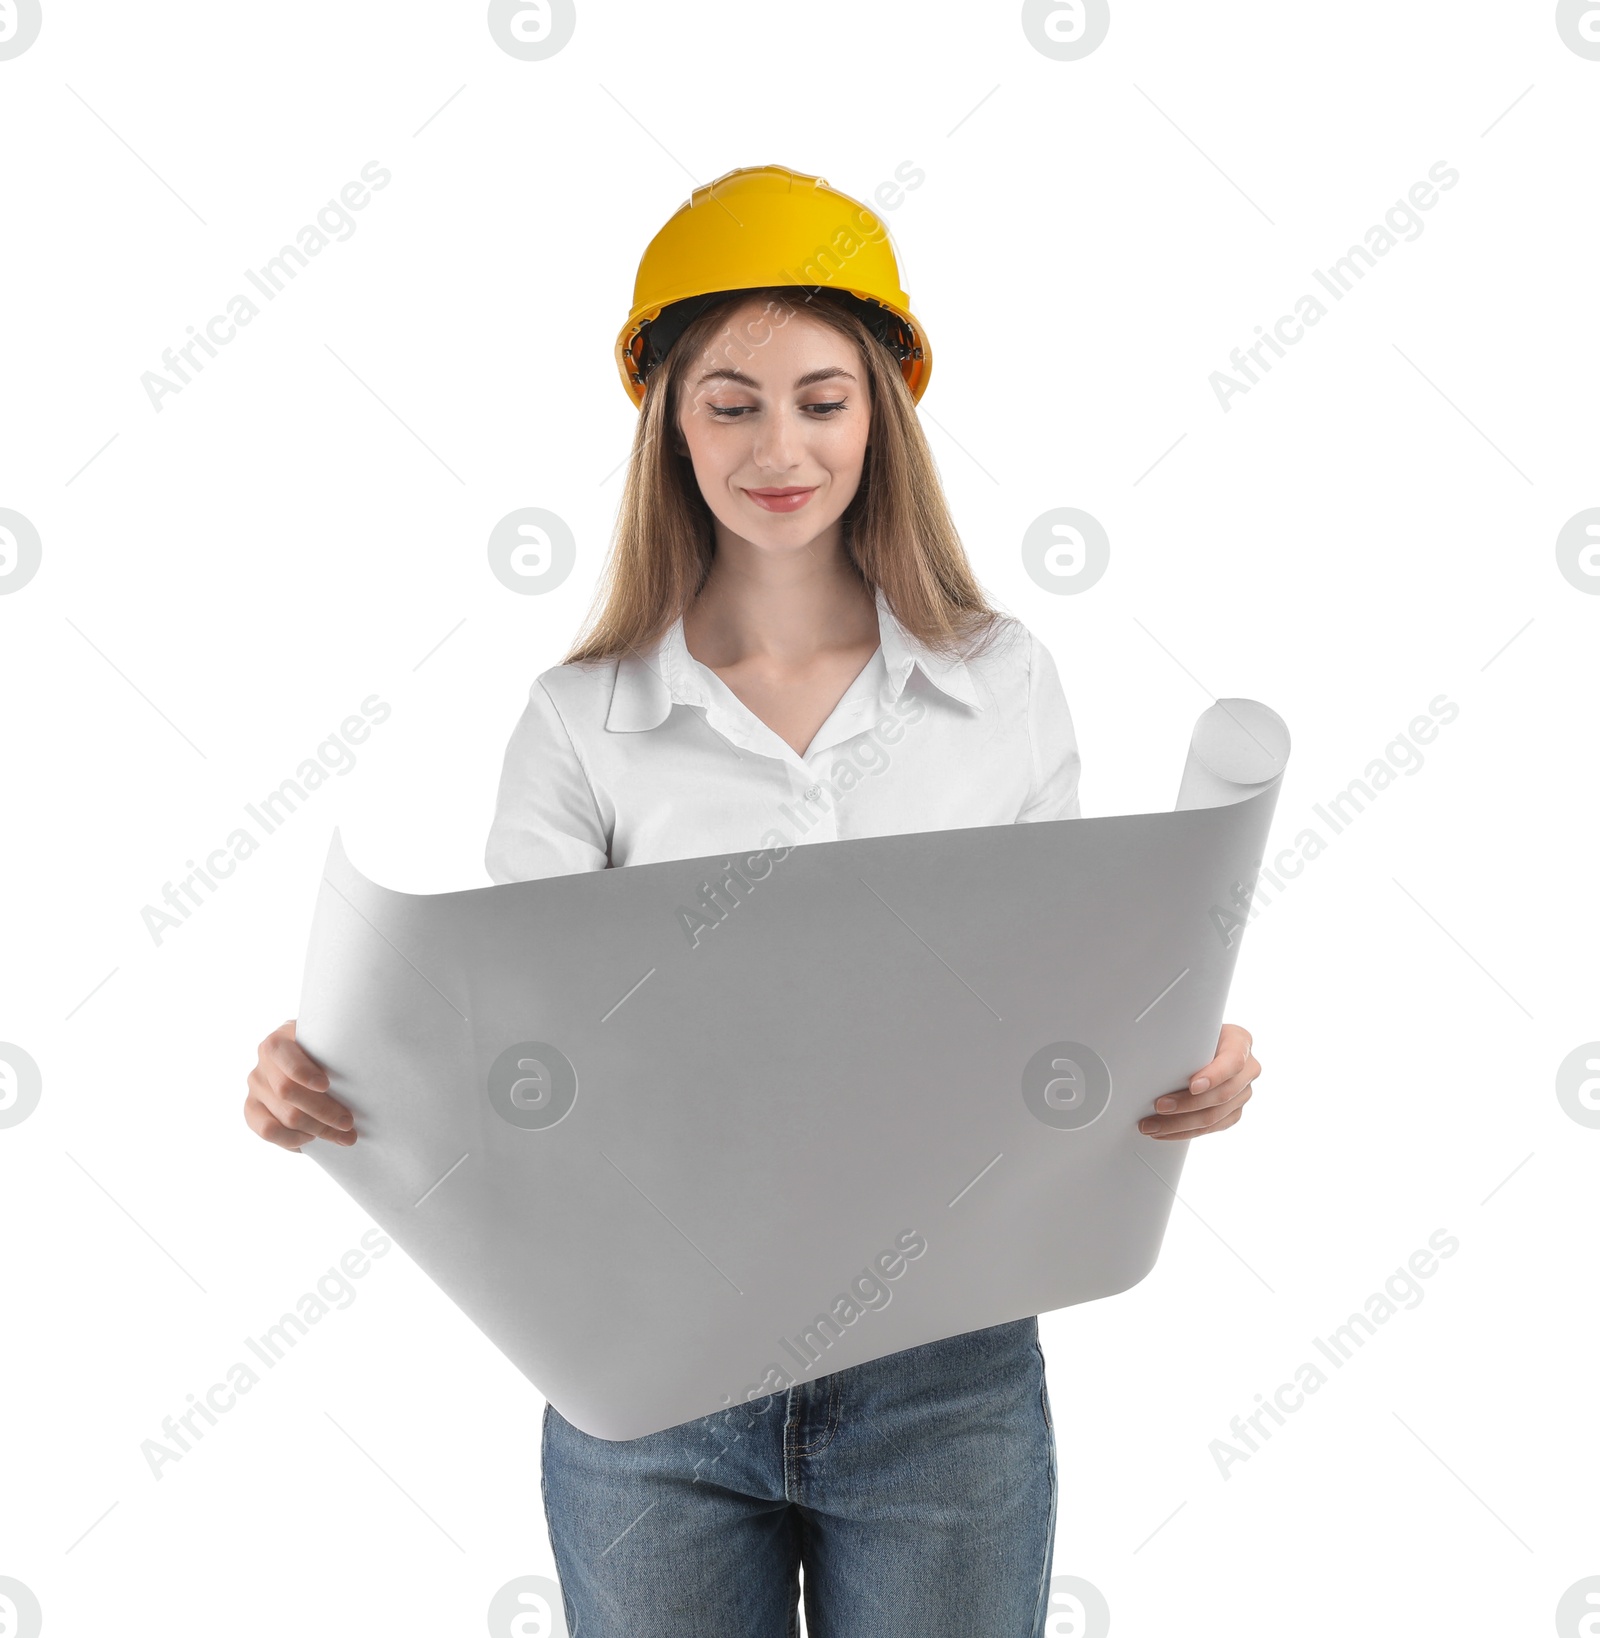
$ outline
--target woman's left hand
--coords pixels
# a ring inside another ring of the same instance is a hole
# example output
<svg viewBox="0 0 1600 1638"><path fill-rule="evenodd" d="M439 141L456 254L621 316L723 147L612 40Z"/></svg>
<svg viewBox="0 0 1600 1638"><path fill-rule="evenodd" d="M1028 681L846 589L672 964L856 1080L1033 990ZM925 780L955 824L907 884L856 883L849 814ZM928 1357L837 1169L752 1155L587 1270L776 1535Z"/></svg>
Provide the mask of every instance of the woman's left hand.
<svg viewBox="0 0 1600 1638"><path fill-rule="evenodd" d="M1186 1139L1226 1129L1236 1123L1252 1093L1252 1082L1261 1072L1261 1066L1252 1053L1252 1036L1242 1028L1225 1022L1222 1026L1215 1057L1190 1078L1188 1091L1159 1097L1155 1106L1160 1113L1140 1120L1140 1132L1159 1139Z"/></svg>

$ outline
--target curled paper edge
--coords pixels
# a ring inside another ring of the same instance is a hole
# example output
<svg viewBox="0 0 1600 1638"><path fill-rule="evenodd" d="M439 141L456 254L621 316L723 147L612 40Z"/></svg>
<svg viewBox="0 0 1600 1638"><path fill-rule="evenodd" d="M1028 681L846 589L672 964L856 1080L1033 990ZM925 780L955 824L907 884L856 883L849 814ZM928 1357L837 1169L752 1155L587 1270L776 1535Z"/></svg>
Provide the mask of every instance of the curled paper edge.
<svg viewBox="0 0 1600 1638"><path fill-rule="evenodd" d="M1197 718L1174 810L1222 806L1240 801L1281 780L1291 748L1288 726L1276 712L1258 700L1242 698L1219 699Z"/></svg>

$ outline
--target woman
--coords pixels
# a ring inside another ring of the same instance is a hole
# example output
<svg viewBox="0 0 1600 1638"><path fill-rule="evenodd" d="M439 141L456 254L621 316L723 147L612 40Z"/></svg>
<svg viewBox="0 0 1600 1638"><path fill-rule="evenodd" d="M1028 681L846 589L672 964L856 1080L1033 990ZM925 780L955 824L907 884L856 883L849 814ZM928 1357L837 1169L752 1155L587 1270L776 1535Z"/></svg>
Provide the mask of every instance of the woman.
<svg viewBox="0 0 1600 1638"><path fill-rule="evenodd" d="M880 223L853 200L778 166L730 172L681 208L647 251L618 353L625 386L641 409L608 577L588 632L562 663L538 676L507 750L485 860L496 882L837 838L1076 817L1079 760L1067 704L1050 654L1022 625L988 608L952 526L914 408L932 363ZM1046 1618L1056 1496L1054 1443L1035 1317L896 1353L638 1440L611 1442L583 1434L547 1405L542 1446L545 1511L574 1638L755 1638L795 1631L799 1565L813 1632L879 1638L1039 1638ZM253 1131L284 1148L356 1139L320 1068L295 1044L292 1020L262 1042L245 1112ZM1225 1024L1213 1059L1139 1125L1159 1141L1183 1140L1235 1124L1260 1069L1246 1031Z"/></svg>

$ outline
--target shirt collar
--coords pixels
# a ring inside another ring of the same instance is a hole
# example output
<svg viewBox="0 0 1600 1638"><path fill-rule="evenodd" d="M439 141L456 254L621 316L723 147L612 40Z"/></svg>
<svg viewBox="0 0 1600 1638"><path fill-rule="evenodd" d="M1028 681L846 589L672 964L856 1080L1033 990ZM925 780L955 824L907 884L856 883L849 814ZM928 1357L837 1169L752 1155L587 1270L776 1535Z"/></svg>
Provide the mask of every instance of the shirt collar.
<svg viewBox="0 0 1600 1638"><path fill-rule="evenodd" d="M686 647L680 616L649 651L636 650L620 658L605 726L612 731L633 731L654 728L667 718L673 704L708 705L704 684ZM893 614L881 586L875 589L881 653L894 699L899 699L913 666L946 695L977 710L983 709L967 665L962 659L937 653L904 629Z"/></svg>

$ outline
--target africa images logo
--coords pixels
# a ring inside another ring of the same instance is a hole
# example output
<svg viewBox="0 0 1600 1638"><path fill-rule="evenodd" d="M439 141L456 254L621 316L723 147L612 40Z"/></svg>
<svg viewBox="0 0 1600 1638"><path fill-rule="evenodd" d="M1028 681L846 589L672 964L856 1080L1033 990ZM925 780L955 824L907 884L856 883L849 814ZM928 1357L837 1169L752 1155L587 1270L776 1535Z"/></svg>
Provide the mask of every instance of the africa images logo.
<svg viewBox="0 0 1600 1638"><path fill-rule="evenodd" d="M28 49L38 37L42 23L42 14L39 0L0 0L0 61L18 57ZM0 1625L0 1638L10 1638L11 1629Z"/></svg>

